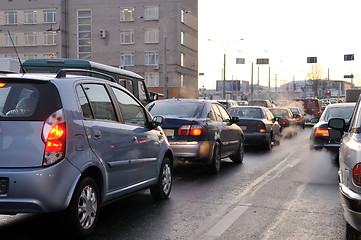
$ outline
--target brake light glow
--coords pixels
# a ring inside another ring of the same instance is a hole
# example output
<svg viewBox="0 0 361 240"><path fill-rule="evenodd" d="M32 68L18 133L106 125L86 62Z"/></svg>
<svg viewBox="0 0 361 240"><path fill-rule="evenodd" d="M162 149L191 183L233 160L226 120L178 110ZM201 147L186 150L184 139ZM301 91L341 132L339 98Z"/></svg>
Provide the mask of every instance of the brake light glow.
<svg viewBox="0 0 361 240"><path fill-rule="evenodd" d="M316 128L314 135L316 137L329 137L329 132L328 128Z"/></svg>
<svg viewBox="0 0 361 240"><path fill-rule="evenodd" d="M262 133L265 133L266 131L266 129L260 129L261 134Z"/></svg>
<svg viewBox="0 0 361 240"><path fill-rule="evenodd" d="M65 157L66 133L66 126L64 118L64 113L62 108L51 115L44 123L43 127L42 140L44 141L45 145L43 164L43 166L48 166L57 163Z"/></svg>
<svg viewBox="0 0 361 240"><path fill-rule="evenodd" d="M361 164L357 164L353 169L352 176L353 176L353 180L355 184L361 186Z"/></svg>
<svg viewBox="0 0 361 240"><path fill-rule="evenodd" d="M178 135L179 135L188 136L186 135L194 136L198 136L205 135L206 133L206 129L202 126L197 124L195 125L182 125L178 130Z"/></svg>
<svg viewBox="0 0 361 240"><path fill-rule="evenodd" d="M4 87L5 85L5 83L0 83L0 88Z"/></svg>

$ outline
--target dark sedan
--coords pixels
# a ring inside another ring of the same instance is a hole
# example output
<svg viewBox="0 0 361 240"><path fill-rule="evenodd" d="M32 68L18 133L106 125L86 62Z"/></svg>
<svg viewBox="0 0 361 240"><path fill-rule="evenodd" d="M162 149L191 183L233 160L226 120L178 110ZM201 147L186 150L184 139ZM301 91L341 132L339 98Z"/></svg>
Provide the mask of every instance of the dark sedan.
<svg viewBox="0 0 361 240"><path fill-rule="evenodd" d="M245 139L245 144L249 145L264 146L267 150L271 149L272 145L278 145L280 140L280 126L273 115L268 108L264 107L252 106L241 106L239 107L233 107L228 110L232 117L237 117L240 119L236 124L240 126L244 133Z"/></svg>
<svg viewBox="0 0 361 240"><path fill-rule="evenodd" d="M341 135L340 131L334 129L328 128L328 120L332 118L341 118L345 120L346 124L348 123L352 115L356 103L339 103L337 104L331 104L326 107L320 118L318 123L313 126L310 137L310 148L313 149L319 150L324 148L333 152L337 155L340 145Z"/></svg>
<svg viewBox="0 0 361 240"><path fill-rule="evenodd" d="M296 119L297 125L301 127L303 130L305 127L305 119L303 114L301 110L297 107L291 107L289 108L295 117Z"/></svg>
<svg viewBox="0 0 361 240"><path fill-rule="evenodd" d="M230 157L233 162L240 163L243 161L244 149L244 139L243 132L240 127L235 124L239 118L231 118L225 109L220 103L211 100L193 99L168 99L155 101L145 106L153 116L164 116L165 122L162 127L172 147L175 157L183 163L189 162L204 163L215 173L219 172L220 168L221 158Z"/></svg>

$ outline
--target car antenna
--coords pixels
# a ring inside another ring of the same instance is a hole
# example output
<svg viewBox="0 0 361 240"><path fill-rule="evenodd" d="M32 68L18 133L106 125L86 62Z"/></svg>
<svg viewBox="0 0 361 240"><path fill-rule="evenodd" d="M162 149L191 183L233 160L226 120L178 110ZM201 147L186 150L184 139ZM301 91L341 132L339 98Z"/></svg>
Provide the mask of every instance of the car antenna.
<svg viewBox="0 0 361 240"><path fill-rule="evenodd" d="M27 73L26 72L20 59L15 45L11 36L10 32L8 31L7 31L11 41L14 49L17 56L17 58L18 60L23 73Z"/></svg>

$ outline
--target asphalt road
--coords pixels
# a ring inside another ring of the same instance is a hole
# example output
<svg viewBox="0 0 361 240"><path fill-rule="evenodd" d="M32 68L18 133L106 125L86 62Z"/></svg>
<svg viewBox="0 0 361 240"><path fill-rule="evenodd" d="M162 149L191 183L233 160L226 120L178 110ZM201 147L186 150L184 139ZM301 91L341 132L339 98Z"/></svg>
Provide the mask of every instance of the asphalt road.
<svg viewBox="0 0 361 240"><path fill-rule="evenodd" d="M228 160L222 162L221 171L218 175L212 175L199 166L179 167L175 169L173 189L169 200L158 202L153 201L148 190L143 191L103 207L95 233L86 239L141 239L145 240L174 239L197 239L201 240L224 239L345 239L346 224L343 218L338 192L337 167L327 152L315 152L309 150L308 143L310 129L306 128L294 137L282 140L280 145L273 148L270 152L247 148L243 164L237 165ZM68 232L63 223L64 219L57 214L36 215L28 214L20 214L13 216L0 215L0 239L18 239L71 238L71 233Z"/></svg>

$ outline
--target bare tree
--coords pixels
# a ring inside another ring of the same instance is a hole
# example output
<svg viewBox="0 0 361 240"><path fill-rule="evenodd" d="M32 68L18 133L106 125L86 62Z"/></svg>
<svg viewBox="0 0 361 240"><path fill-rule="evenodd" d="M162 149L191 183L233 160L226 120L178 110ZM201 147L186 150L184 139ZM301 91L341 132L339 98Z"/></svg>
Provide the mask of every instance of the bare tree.
<svg viewBox="0 0 361 240"><path fill-rule="evenodd" d="M310 82L311 87L314 93L314 97L318 95L318 90L321 84L320 80L321 80L323 72L321 65L317 63L313 64L312 63L310 70L306 73L307 77L307 78Z"/></svg>

